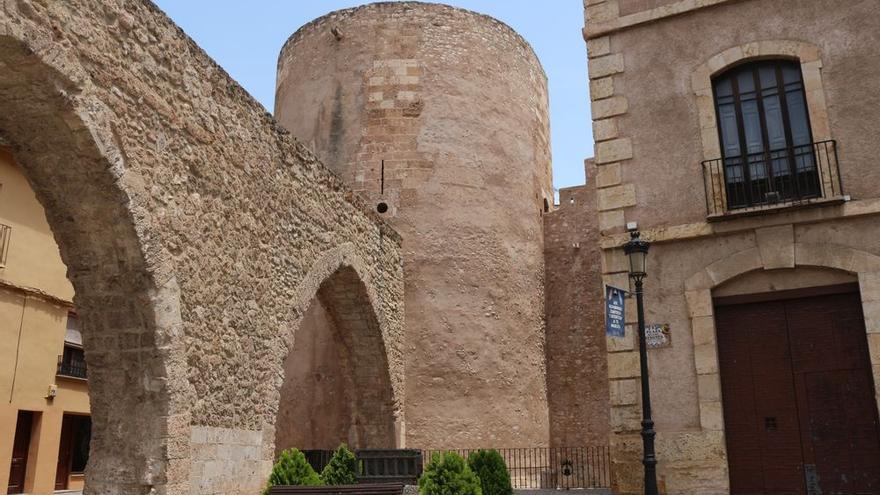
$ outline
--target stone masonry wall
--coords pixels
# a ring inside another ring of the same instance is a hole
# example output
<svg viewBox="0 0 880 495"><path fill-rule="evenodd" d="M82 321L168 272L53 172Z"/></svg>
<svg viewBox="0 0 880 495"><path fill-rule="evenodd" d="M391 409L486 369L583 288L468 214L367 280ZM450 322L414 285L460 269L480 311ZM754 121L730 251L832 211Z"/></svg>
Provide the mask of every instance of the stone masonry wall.
<svg viewBox="0 0 880 495"><path fill-rule="evenodd" d="M340 285L359 279L361 294L338 309L344 317L362 320L364 331L374 337L369 351L383 367L367 378L381 389L394 431L402 429L404 404L402 274L400 238L298 142L279 129L263 109L150 2L73 0L61 2L23 0L5 4L0 14L0 132L10 144L46 211L77 294L89 370L94 432L86 493L170 493L231 494L258 492L267 475L273 454L274 426L285 357L299 320L323 282L343 270Z"/></svg>
<svg viewBox="0 0 880 495"><path fill-rule="evenodd" d="M388 207L382 214L402 235L406 279L407 445L415 448L526 447L548 444L544 334L543 201L552 197L546 78L530 46L508 26L483 15L442 5L411 2L375 3L332 13L301 27L286 43L279 58L275 116L294 134L303 138L353 188L363 194L374 207Z"/></svg>
<svg viewBox="0 0 880 495"><path fill-rule="evenodd" d="M587 185L560 189L558 208L544 216L545 285L547 332L547 374L551 445L565 447L588 445L604 445L608 442L609 428L609 397L604 329L603 302L601 275L601 258L596 220L596 204L592 188ZM588 160L588 175L594 171Z"/></svg>

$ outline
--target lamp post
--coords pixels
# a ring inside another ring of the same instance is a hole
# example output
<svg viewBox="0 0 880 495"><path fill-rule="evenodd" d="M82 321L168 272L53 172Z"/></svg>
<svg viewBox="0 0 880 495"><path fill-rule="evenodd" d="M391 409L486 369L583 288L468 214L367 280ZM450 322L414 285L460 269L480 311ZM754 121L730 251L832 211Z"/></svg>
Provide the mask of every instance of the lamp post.
<svg viewBox="0 0 880 495"><path fill-rule="evenodd" d="M636 230L632 230L630 239L623 247L625 253L629 259L630 266L629 277L633 280L634 284L637 307L638 334L641 380L642 408L642 417L643 459L646 495L658 495L658 489L656 473L656 461L654 442L655 438L654 423L652 419L651 408L650 389L645 331L643 296L643 281L646 276L646 259L649 248L649 242L640 239L640 233Z"/></svg>

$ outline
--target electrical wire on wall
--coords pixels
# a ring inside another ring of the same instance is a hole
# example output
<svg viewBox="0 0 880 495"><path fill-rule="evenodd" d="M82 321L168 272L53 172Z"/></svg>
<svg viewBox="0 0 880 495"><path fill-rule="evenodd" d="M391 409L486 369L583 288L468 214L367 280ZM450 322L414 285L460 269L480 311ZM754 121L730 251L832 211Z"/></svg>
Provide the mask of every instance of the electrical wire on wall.
<svg viewBox="0 0 880 495"><path fill-rule="evenodd" d="M23 320L28 298L28 296L24 294L19 324L19 329L14 363L12 383L10 390L9 403L12 403L14 393L17 374L17 368L19 359L20 349L23 327Z"/></svg>

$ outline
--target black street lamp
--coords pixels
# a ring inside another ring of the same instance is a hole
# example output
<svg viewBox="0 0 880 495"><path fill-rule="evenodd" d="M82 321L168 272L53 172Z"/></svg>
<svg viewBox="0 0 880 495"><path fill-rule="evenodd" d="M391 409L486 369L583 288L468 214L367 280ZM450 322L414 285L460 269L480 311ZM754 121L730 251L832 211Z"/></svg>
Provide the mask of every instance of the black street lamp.
<svg viewBox="0 0 880 495"><path fill-rule="evenodd" d="M645 332L643 296L643 281L646 276L646 259L650 244L646 241L640 239L640 233L636 230L630 231L631 239L623 247L625 253L628 257L630 265L629 276L634 283L637 306L638 333L641 379L642 407L642 416L643 460L645 480L645 495L658 495L656 468L657 461L654 446L655 434L651 411L650 390Z"/></svg>

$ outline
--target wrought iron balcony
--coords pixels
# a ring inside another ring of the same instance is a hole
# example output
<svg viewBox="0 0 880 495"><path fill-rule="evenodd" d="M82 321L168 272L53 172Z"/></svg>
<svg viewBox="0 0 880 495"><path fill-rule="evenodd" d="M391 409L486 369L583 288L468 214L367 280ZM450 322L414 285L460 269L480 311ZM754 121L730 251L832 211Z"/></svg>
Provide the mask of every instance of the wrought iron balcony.
<svg viewBox="0 0 880 495"><path fill-rule="evenodd" d="M770 208L812 203L843 197L842 187L835 141L831 140L776 150L711 160L702 162L708 215L710 219L737 213L745 214Z"/></svg>
<svg viewBox="0 0 880 495"><path fill-rule="evenodd" d="M11 232L12 228L8 225L0 224L0 268L6 267L6 264L9 246L9 241L11 236Z"/></svg>
<svg viewBox="0 0 880 495"><path fill-rule="evenodd" d="M58 358L57 375L62 376L87 379L87 368L82 349L78 349L66 346L64 354Z"/></svg>

